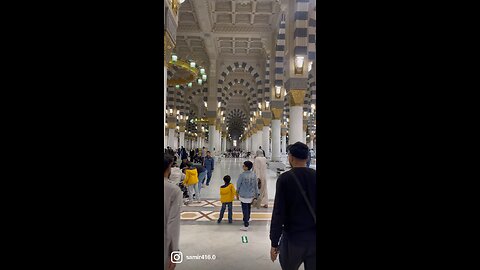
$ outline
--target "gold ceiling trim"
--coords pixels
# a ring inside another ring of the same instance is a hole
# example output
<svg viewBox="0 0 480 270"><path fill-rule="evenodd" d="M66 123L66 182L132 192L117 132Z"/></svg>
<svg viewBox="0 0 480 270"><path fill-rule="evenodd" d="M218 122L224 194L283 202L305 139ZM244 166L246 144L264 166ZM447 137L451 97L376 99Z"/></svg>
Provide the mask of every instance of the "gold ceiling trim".
<svg viewBox="0 0 480 270"><path fill-rule="evenodd" d="M178 60L174 62L172 61L171 60L168 64L168 68L173 69L173 65L184 70L190 73L188 77L184 78L173 79L167 80L167 85L169 86L182 85L195 81L198 76L200 70L196 68L192 68L189 63L182 60Z"/></svg>

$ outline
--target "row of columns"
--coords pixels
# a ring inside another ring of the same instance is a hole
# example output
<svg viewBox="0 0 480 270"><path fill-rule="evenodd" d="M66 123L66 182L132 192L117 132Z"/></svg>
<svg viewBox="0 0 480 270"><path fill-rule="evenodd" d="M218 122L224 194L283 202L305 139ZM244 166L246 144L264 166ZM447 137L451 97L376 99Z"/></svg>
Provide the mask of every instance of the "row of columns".
<svg viewBox="0 0 480 270"><path fill-rule="evenodd" d="M267 157L271 157L271 161L281 161L281 155L286 153L286 139L287 127L281 124L281 119L283 111L283 102L279 100L274 100L269 111L262 111L262 118L257 118L249 130L246 134L245 142L246 150L255 153L261 145ZM293 89L289 91L290 116L288 129L289 137L289 143L292 144L296 142L300 142L307 143L307 120L303 113L303 104L306 90L301 90ZM313 146L313 138L314 134L310 134L310 139L307 144L312 150ZM272 152L270 154L270 142Z"/></svg>

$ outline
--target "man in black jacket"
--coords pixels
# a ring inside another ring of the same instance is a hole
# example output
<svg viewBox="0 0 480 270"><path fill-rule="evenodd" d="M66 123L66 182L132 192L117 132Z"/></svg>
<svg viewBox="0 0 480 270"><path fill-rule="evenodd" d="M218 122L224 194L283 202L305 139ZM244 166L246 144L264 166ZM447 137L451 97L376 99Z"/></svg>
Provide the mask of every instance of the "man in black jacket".
<svg viewBox="0 0 480 270"><path fill-rule="evenodd" d="M315 219L316 199L316 170L306 168L306 164L308 157L308 146L300 142L298 142L288 147L288 159L292 169L280 175L276 184L276 191L270 231L271 249L271 260L275 261L279 253L281 266L283 270L298 269L303 261L305 270L316 269L316 223ZM311 211L294 177L295 175L298 180L304 192L313 211Z"/></svg>

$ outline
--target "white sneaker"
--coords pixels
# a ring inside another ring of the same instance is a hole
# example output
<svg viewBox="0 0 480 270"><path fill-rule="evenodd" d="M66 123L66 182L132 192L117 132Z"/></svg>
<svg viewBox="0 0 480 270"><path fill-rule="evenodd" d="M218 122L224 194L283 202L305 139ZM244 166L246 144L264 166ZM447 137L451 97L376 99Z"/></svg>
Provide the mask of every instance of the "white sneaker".
<svg viewBox="0 0 480 270"><path fill-rule="evenodd" d="M244 231L248 231L248 227L241 227L240 230Z"/></svg>

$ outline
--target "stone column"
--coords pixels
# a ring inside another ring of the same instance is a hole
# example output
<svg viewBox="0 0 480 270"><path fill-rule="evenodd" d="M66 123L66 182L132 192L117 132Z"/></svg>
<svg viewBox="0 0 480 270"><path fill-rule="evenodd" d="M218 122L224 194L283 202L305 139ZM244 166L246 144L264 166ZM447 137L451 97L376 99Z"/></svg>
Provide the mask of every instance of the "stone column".
<svg viewBox="0 0 480 270"><path fill-rule="evenodd" d="M180 120L179 125L179 148L183 146L184 147L186 148L185 141L185 132L186 124L185 120Z"/></svg>
<svg viewBox="0 0 480 270"><path fill-rule="evenodd" d="M259 151L259 146L262 146L262 149L265 150L265 146L263 144L263 131L264 123L262 118L258 118L256 122L257 124L257 144L255 149L254 150L255 153L258 149Z"/></svg>
<svg viewBox="0 0 480 270"><path fill-rule="evenodd" d="M282 150L282 154L285 155L286 155L286 148L287 144L286 139L287 128L284 126L283 125L281 129L282 141L282 147L281 145Z"/></svg>
<svg viewBox="0 0 480 270"><path fill-rule="evenodd" d="M303 139L304 139L303 143L307 144L307 134L308 120L307 116L304 116L303 119Z"/></svg>
<svg viewBox="0 0 480 270"><path fill-rule="evenodd" d="M174 148L175 144L175 129L173 129L169 128L168 131L168 143L167 145L171 147L169 148Z"/></svg>
<svg viewBox="0 0 480 270"><path fill-rule="evenodd" d="M200 149L204 146L203 143L203 138L204 134L205 133L201 132L201 128L197 129L199 130L197 134L197 148L201 148Z"/></svg>
<svg viewBox="0 0 480 270"><path fill-rule="evenodd" d="M185 136L185 133L181 131L180 132L179 134L180 140L179 146L182 147L183 145L184 149L186 147L185 142L185 138L184 140Z"/></svg>
<svg viewBox="0 0 480 270"><path fill-rule="evenodd" d="M265 152L265 156L269 158L271 158L270 149L270 126L272 118L271 114L273 114L269 111L264 111L263 113L262 111L263 125L264 123L262 138L262 148Z"/></svg>
<svg viewBox="0 0 480 270"><path fill-rule="evenodd" d="M175 129L174 136L174 149L177 149L179 146L179 134L178 129Z"/></svg>
<svg viewBox="0 0 480 270"><path fill-rule="evenodd" d="M271 158L270 151L270 127L266 125L263 127L262 138L262 148L265 152L266 159Z"/></svg>
<svg viewBox="0 0 480 270"><path fill-rule="evenodd" d="M215 147L216 151L216 153L218 156L221 152L222 143L221 128L220 120L217 119L216 126L216 133L215 131L216 139Z"/></svg>
<svg viewBox="0 0 480 270"><path fill-rule="evenodd" d="M313 149L313 133L311 133L310 136L310 140L308 145L309 147L309 149Z"/></svg>
<svg viewBox="0 0 480 270"><path fill-rule="evenodd" d="M305 94L306 90L290 90L289 95L290 112L289 127L289 144L293 144L297 142L304 142L303 135L303 106Z"/></svg>
<svg viewBox="0 0 480 270"><path fill-rule="evenodd" d="M249 150L251 153L253 149L254 139L254 135L253 130L250 130L249 133L250 134L249 137Z"/></svg>
<svg viewBox="0 0 480 270"><path fill-rule="evenodd" d="M280 146L281 127L281 123L282 109L280 108L273 108L273 106L271 110L272 112L272 119L273 117L272 124L272 161L281 161L281 155L280 151L281 145Z"/></svg>
<svg viewBox="0 0 480 270"><path fill-rule="evenodd" d="M211 152L213 152L213 148L216 146L214 145L215 139L215 126L213 125L209 125L208 143L208 147ZM213 156L213 153L212 154Z"/></svg>
<svg viewBox="0 0 480 270"><path fill-rule="evenodd" d="M255 148L258 148L257 141L257 134L256 125L254 124L251 131L251 152L253 153L255 150Z"/></svg>
<svg viewBox="0 0 480 270"><path fill-rule="evenodd" d="M222 140L222 153L225 153L226 151L226 137L225 133L223 133Z"/></svg>
<svg viewBox="0 0 480 270"><path fill-rule="evenodd" d="M176 118L172 116L167 118L168 137L167 145L171 147L172 148L174 148L175 144L175 134L176 122Z"/></svg>

